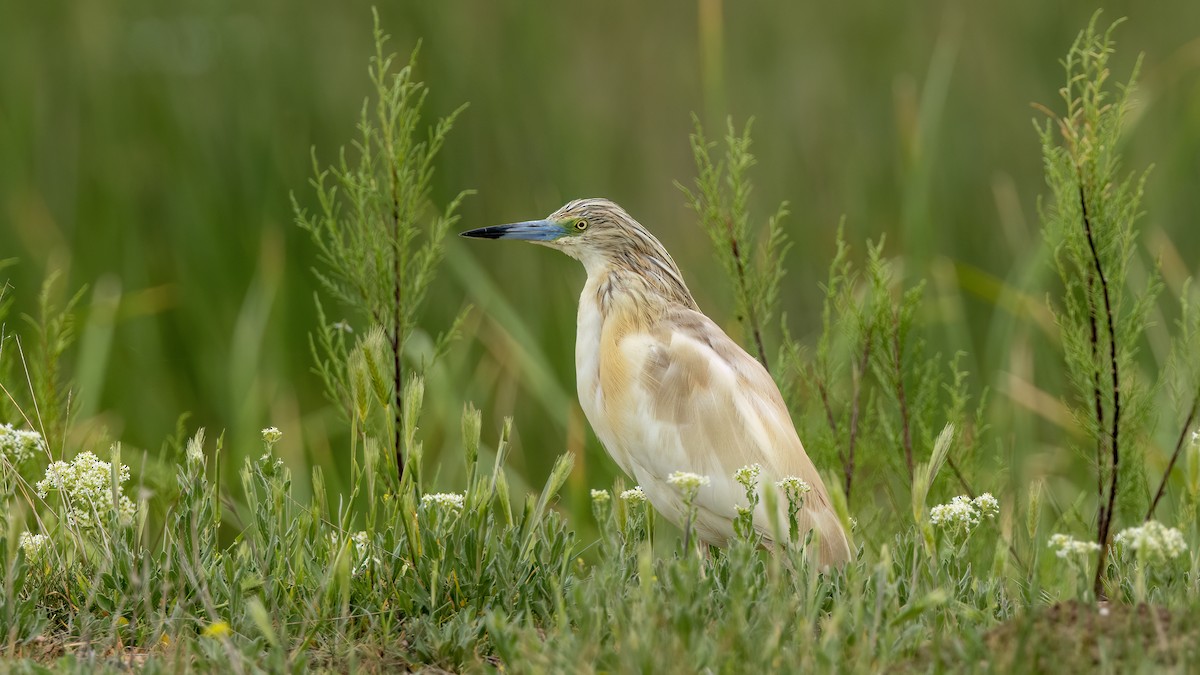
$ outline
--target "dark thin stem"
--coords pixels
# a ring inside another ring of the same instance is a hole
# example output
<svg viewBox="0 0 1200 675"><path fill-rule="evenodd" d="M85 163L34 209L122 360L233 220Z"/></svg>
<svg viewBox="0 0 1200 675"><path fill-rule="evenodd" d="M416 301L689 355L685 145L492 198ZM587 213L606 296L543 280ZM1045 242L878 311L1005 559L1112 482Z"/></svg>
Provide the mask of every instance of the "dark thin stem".
<svg viewBox="0 0 1200 675"><path fill-rule="evenodd" d="M1111 377L1113 393L1113 410L1110 435L1111 463L1107 507L1102 511L1101 547L1094 586L1095 596L1100 597L1102 593L1102 584L1109 547L1109 538L1115 505L1115 500L1119 485L1118 481L1120 456L1119 449L1120 414L1120 383L1113 310L1107 281L1096 246L1088 213L1083 184L1081 175L1079 190L1082 217L1092 258L1093 266L1101 287L1104 303L1108 336Z"/></svg>
<svg viewBox="0 0 1200 675"><path fill-rule="evenodd" d="M961 471L952 457L947 456L946 462L951 469L969 499L974 499L976 496L974 492L971 488L964 475Z"/></svg>
<svg viewBox="0 0 1200 675"><path fill-rule="evenodd" d="M947 454L946 461L951 470L964 491L967 497L973 500L976 498L976 494L967 480L964 474L953 457ZM1016 550L1010 545L1010 551L1011 549L1015 558L1016 556ZM964 420L964 438L966 430L966 424ZM973 443L964 443L968 447Z"/></svg>
<svg viewBox="0 0 1200 675"><path fill-rule="evenodd" d="M837 426L828 394L828 390L824 380L818 378L817 385L818 391L821 399L827 422L831 431L836 437L837 433Z"/></svg>
<svg viewBox="0 0 1200 675"><path fill-rule="evenodd" d="M949 466L968 497L973 500L977 497L966 478L952 457L948 456L946 460ZM1026 569L1025 564L1013 543L1009 541L1007 546L1014 560L1022 569Z"/></svg>
<svg viewBox="0 0 1200 675"><path fill-rule="evenodd" d="M859 429L861 386L862 375L866 372L871 352L873 340L873 323L868 329L863 342L863 350L858 365L852 372L851 414L847 454L844 471L845 477L845 490L847 502L849 502L852 489L855 466L855 452Z"/></svg>
<svg viewBox="0 0 1200 675"><path fill-rule="evenodd" d="M733 233L733 223L731 218L726 218L726 227L729 234L729 242L737 273L737 283L740 290L740 294L744 300L747 321L757 350L759 360L765 369L770 372L755 305L747 287L746 278L745 263L741 254L739 242Z"/></svg>
<svg viewBox="0 0 1200 675"><path fill-rule="evenodd" d="M893 353L895 382L902 421L903 441L905 456L910 482L914 479L914 464L909 415L903 378L903 373L901 360L900 325L899 308L893 310L892 349Z"/></svg>
<svg viewBox="0 0 1200 675"><path fill-rule="evenodd" d="M1090 333L1091 362L1093 367L1092 378L1093 384L1094 406L1098 429L1102 430L1105 426L1105 416L1100 385L1100 371L1098 363L1099 338L1093 288L1095 283L1093 274L1089 271L1086 276L1086 293ZM1097 471L1097 497L1100 502L1098 525L1098 538L1102 539L1105 529L1106 512L1104 504L1104 438L1102 433L1097 435L1096 457ZM1085 224L1087 221L1086 206L1083 206Z"/></svg>
<svg viewBox="0 0 1200 675"><path fill-rule="evenodd" d="M817 377L817 387L825 414L827 422L830 428L834 444L837 445L838 441L838 430L826 384L823 380ZM847 456L839 447L838 452L839 459L846 465L849 461Z"/></svg>
<svg viewBox="0 0 1200 675"><path fill-rule="evenodd" d="M1186 441L1187 435L1193 424L1200 404L1200 396L1194 399L1175 446L1174 450L1164 473L1157 491L1144 520L1149 521L1153 516L1159 502L1164 495L1167 482L1169 478Z"/></svg>
<svg viewBox="0 0 1200 675"><path fill-rule="evenodd" d="M394 163L395 158L390 158L393 163L390 174L392 186L393 264L393 325L390 337L390 348L393 356L394 414L394 450L397 469L397 487L402 483L405 465L402 440L403 381L402 362L402 276L403 268L401 246L400 217L399 180Z"/></svg>

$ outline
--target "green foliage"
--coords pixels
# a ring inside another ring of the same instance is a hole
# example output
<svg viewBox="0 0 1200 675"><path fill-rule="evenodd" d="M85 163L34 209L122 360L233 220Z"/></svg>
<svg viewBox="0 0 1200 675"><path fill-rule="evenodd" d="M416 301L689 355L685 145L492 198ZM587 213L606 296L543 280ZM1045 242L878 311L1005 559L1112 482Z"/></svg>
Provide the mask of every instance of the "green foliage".
<svg viewBox="0 0 1200 675"><path fill-rule="evenodd" d="M411 82L408 68L391 78L378 30L374 77L381 103L365 116L359 152L376 159L330 170L316 181L321 213L300 218L325 258L317 277L340 308L355 314L347 332L318 304L317 369L350 422L345 490L334 489L322 466L294 476L302 465L275 428L264 429L261 444L228 448L224 436L211 445L202 430L163 447L175 484L121 484L135 453L117 443L104 476L91 475L93 527L71 522L68 497L38 498L32 469L3 485L8 521L0 537L0 648L14 670L47 664L78 672L205 669L224 672L461 670L655 672L970 671L1186 668L1200 649L1195 626L1200 558L1164 546L1166 533L1194 546L1199 537L1200 443L1190 439L1200 384L1195 358L1200 319L1186 285L1166 385L1139 384L1137 354L1147 313L1133 275L1137 188L1117 180L1114 145L1094 146L1088 124L1115 134L1114 106L1099 96L1109 42L1090 28L1067 61L1079 107L1060 121L1087 152L1052 143L1050 125L1043 129L1053 202L1044 210L1066 289L1059 316L1071 369L1080 416L1086 420L1106 348L1114 348L1123 383L1101 406L1141 448L1152 447L1144 400L1167 391L1184 426L1166 472L1181 460L1183 490L1162 490L1164 512L1178 512L1180 532L1155 526L1158 543L1119 534L1105 564L1110 620L1087 604L1091 558L1053 547L1051 533L1085 528L1089 497L1061 503L1049 480L1001 498L997 516L959 492L999 490L1000 477L970 461L995 404L981 396L975 414L962 356L946 360L932 348L929 303L936 289L901 275L910 258L887 259L881 238L855 264L843 229L835 243L813 355L784 328L776 373L819 466L841 460L845 481L830 481L834 502L862 545L844 569L817 569L802 549L764 549L744 518L731 545L696 556L688 537L656 526L653 510L637 489L586 490L592 479L568 452L554 461L540 490L509 464L523 453L510 418L485 435L485 414L466 405L452 461L426 456L430 433L418 426L439 377L414 374L445 346L402 345L420 333L418 313L455 208L429 217L429 166L449 123L437 124L424 142L412 140L425 90ZM689 198L716 245L749 336L773 324L788 243L774 218L757 241L749 225L749 132L728 135L726 160L714 165L700 130L692 137L701 176ZM46 349L18 359L6 334L0 340L0 374L7 390L29 373L32 401L10 400L16 418L52 408L62 413L59 441L69 455L92 447L96 441L67 427L64 367L79 298L45 301L34 332ZM1103 243L1094 257L1071 211L1071 170L1079 159L1095 165L1074 175ZM387 237L395 187L408 197L403 244ZM590 494L594 524L561 508L563 493ZM425 164L382 160L389 132L396 146ZM1104 270L1114 321L1110 337L1099 270ZM409 462L405 480L395 481L394 448ZM223 463L238 469L241 490L231 489ZM120 517L128 495L137 498L133 519ZM1097 420L1090 429L1101 443L1111 428ZM407 378L394 368L398 356L411 358ZM1122 495L1131 482L1124 458L1120 465ZM396 289L417 305L390 305ZM1098 317L1096 341L1090 340L1089 311ZM8 296L0 289L0 326Z"/></svg>
<svg viewBox="0 0 1200 675"><path fill-rule="evenodd" d="M1131 265L1137 254L1137 227L1146 175L1125 175L1120 164L1121 132L1127 118L1137 67L1126 85L1110 86L1109 58L1113 50L1111 36L1116 24L1102 32L1097 29L1098 13L1076 40L1063 63L1068 82L1061 92L1066 110L1038 127L1042 142L1047 183L1053 198L1042 205L1042 221L1064 289L1061 301L1054 307L1073 393L1072 412L1089 443L1096 470L1097 526L1101 547L1095 590L1099 595L1118 507L1126 519L1142 517L1148 503L1143 465L1146 439L1152 425L1151 386L1138 375L1137 358L1161 284L1156 270L1136 289L1130 288Z"/></svg>
<svg viewBox="0 0 1200 675"><path fill-rule="evenodd" d="M0 284L0 384L7 385L11 380L12 365L16 360L12 355L16 350L15 340L8 327L7 319L11 311L14 298L8 281L6 277ZM0 392L0 419L10 420L14 419L16 410L15 404L8 393ZM2 259L0 263L0 273L15 263L15 259Z"/></svg>
<svg viewBox="0 0 1200 675"><path fill-rule="evenodd" d="M7 369L17 361L26 362L26 386L22 388L13 387L8 390L13 400L5 402L35 413L26 419L29 425L40 430L50 448L61 448L69 421L70 409L69 402L70 382L63 372L62 359L77 337L75 330L75 311L86 290L83 286L73 295L64 300L60 275L53 271L43 281L36 315L24 314L22 318L33 334L31 343L24 343L16 336L12 336L12 344L6 347L8 363L0 367ZM0 302L0 321L8 308Z"/></svg>
<svg viewBox="0 0 1200 675"><path fill-rule="evenodd" d="M675 184L685 193L689 205L700 218L700 224L708 235L734 292L736 315L748 339L752 339L759 361L769 369L763 333L777 312L782 281L786 273L783 262L791 243L781 225L788 213L786 202L781 203L765 225L765 237L751 229L749 207L752 185L747 174L756 161L750 152L752 119L738 135L731 119L727 121L724 159L714 162L711 153L716 144L707 140L698 117L693 116L694 130L689 139L698 171L695 193L680 183Z"/></svg>
<svg viewBox="0 0 1200 675"><path fill-rule="evenodd" d="M330 400L358 422L365 422L362 380L347 364L366 361L376 393L374 403L383 409L382 424L369 429L375 437L393 441L399 470L403 471L400 422L406 348L442 257L446 232L458 221L457 210L466 192L461 192L440 211L429 215L434 162L463 106L422 132L421 115L428 89L413 77L416 49L405 67L393 72L395 57L384 52L388 38L375 15L375 54L369 68L374 100L364 102L358 127L360 136L353 144L354 161L343 147L337 165L321 170L313 151L315 178L312 182L320 207L317 214L310 215L292 198L297 224L311 234L324 268L313 270L324 291L355 318L330 321L319 298L316 303L321 326L311 340L316 366ZM348 346L346 334L364 328L381 331L386 338L386 359L382 358L377 347L366 349L362 339ZM444 353L464 316L461 312L449 330L438 338L431 354L422 356L417 371Z"/></svg>
<svg viewBox="0 0 1200 675"><path fill-rule="evenodd" d="M805 438L816 447L837 448L843 476L842 490L849 500L860 461L856 454L863 438L864 396L869 396L865 383L875 339L877 304L887 302L886 292L880 296L873 287L859 288L859 279L850 258L850 246L845 242L845 219L838 226L835 254L829 266L828 281L823 285L824 295L820 332L815 355L810 363L801 357L797 349L788 347L794 342L785 326L785 349L789 349L790 380L803 381L808 391L816 393L808 401L792 403L793 410L818 407L824 414L821 423L800 426ZM869 247L873 259L881 253L882 243Z"/></svg>
<svg viewBox="0 0 1200 675"><path fill-rule="evenodd" d="M46 629L48 621L62 628L112 636L102 651L125 639L141 645L178 645L163 651L164 658L211 658L234 669L255 662L281 669L302 668L306 663L351 664L364 659L364 646L372 644L406 663L463 664L473 659L483 638L476 623L491 607L508 606L514 615L547 622L560 592L571 583L576 543L563 518L549 507L572 468L567 456L556 465L543 491L513 506L504 470L508 425L496 446L496 460L490 471L478 470L479 429L477 412L464 415L464 445L472 482L465 492L448 495L426 493L413 479L404 482L399 492L376 495L368 514L353 514L340 503L335 511L320 486L307 506L296 500L290 470L273 452L273 441L265 440L261 457L246 460L241 471L245 501L236 514L238 537L229 545L219 543L223 494L211 480L213 460L222 455L221 441L208 458L203 430L188 443L178 471L178 498L167 506L166 527L153 546L138 524L110 521L99 538L81 539L67 530L54 530L36 565L14 545L7 549L5 624L11 650ZM378 454L366 448L356 459L355 490L363 489L389 470ZM359 518L379 525L354 533L348 525ZM423 383L415 379L405 390L419 393ZM420 394L409 393L409 405L419 405ZM324 484L317 469L313 484Z"/></svg>
<svg viewBox="0 0 1200 675"><path fill-rule="evenodd" d="M937 432L948 421L966 429L967 379L954 360L946 381L937 355L925 356L923 341L911 335L925 285L917 283L894 302L895 276L892 263L883 257L883 241L869 247L865 279L860 279L851 261L842 222L838 229L835 254L830 264L822 315L822 327L814 358L808 359L783 318L781 347L774 374L792 410L822 410L824 424L802 425L810 449L819 459L836 458L842 469L841 490L849 500L863 458L858 455L868 429L879 436L867 440L875 449L890 443L894 453L876 451L866 458L878 470L890 471L901 459L911 482L920 449L932 449ZM704 228L733 290L736 315L762 364L767 365L763 327L773 322L785 274L785 258L792 245L781 224L787 213L785 202L767 222L761 239L750 226L749 199L753 187L747 171L753 166L750 122L739 135L729 120L723 160L713 161L712 151L716 144L707 140L697 117L690 142L698 172L694 192L677 182ZM795 383L802 382L811 394L806 400L800 396ZM894 413L878 405L889 398L895 407ZM873 373L875 387L865 380ZM960 483L966 481L955 464Z"/></svg>
<svg viewBox="0 0 1200 675"><path fill-rule="evenodd" d="M812 359L807 359L786 330L782 362L789 366L784 376L802 382L804 395L791 393L801 435L820 466L835 461L842 467L841 493L851 500L856 482L875 482L892 473L904 472L912 484L917 478L917 466L935 447L947 423L960 431L944 460L952 468L954 486L972 493L967 474L984 432L984 395L972 412L967 373L960 366L960 354L945 364L939 354L928 354L925 341L915 329L925 285L919 283L900 293L894 262L884 257L884 242L868 243L863 273L856 270L840 226L826 284L820 333ZM893 515L905 512L908 498L897 491L890 496ZM951 495L944 487L937 494Z"/></svg>
<svg viewBox="0 0 1200 675"><path fill-rule="evenodd" d="M30 566L9 526L4 537L0 537L0 552L4 553L3 593L0 597L0 636L4 637L6 645L10 651L15 647L32 643L47 627L47 622L44 612L39 606L37 595L22 592L30 582Z"/></svg>
<svg viewBox="0 0 1200 675"><path fill-rule="evenodd" d="M1200 352L1200 314L1195 307L1191 279L1184 283L1180 299L1181 310L1168 364L1162 376L1166 383L1172 410L1183 410L1183 421L1171 455L1146 515L1147 520L1153 518L1160 501L1165 494L1174 469L1185 449L1191 449L1193 454L1200 453L1200 429L1194 425L1200 412L1200 361L1193 356ZM1190 523L1195 521L1197 498L1200 494L1200 462L1196 456L1188 463L1187 495L1188 499L1181 514L1183 523Z"/></svg>

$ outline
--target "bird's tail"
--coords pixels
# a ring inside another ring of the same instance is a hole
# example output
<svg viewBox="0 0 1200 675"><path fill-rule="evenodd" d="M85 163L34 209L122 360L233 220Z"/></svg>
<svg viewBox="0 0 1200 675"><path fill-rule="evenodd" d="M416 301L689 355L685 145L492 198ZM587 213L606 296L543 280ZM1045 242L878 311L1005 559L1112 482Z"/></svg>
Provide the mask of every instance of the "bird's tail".
<svg viewBox="0 0 1200 675"><path fill-rule="evenodd" d="M796 515L800 542L808 541L808 535L811 531L811 541L807 544L814 560L823 567L840 566L852 559L851 546L847 535L835 511L826 504L816 503L801 508ZM785 528L779 533L785 546L788 540L788 510L786 505L781 505L779 522ZM773 535L760 525L759 530L767 540L775 540Z"/></svg>
<svg viewBox="0 0 1200 675"><path fill-rule="evenodd" d="M811 514L814 544L818 546L818 560L822 566L840 566L851 560L852 554L849 540L838 516L832 509L823 509Z"/></svg>

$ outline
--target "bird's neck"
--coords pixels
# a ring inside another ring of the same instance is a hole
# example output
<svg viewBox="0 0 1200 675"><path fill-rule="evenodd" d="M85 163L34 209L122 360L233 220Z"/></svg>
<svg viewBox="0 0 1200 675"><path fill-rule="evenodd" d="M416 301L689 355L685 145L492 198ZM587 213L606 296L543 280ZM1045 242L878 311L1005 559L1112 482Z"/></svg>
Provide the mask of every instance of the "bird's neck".
<svg viewBox="0 0 1200 675"><path fill-rule="evenodd" d="M632 312L641 322L649 323L672 306L683 306L693 310L698 308L690 292L680 279L665 274L641 273L619 266L610 266L597 269L588 268L588 281L585 288L585 294L592 294L591 300L599 310L602 319L608 319L612 314Z"/></svg>
<svg viewBox="0 0 1200 675"><path fill-rule="evenodd" d="M579 257L588 274L588 286L598 293L596 300L605 314L617 301L623 304L631 302L649 312L672 305L680 305L692 309L699 309L675 262L657 240L647 236L647 241L637 246L623 247L619 250L592 250Z"/></svg>

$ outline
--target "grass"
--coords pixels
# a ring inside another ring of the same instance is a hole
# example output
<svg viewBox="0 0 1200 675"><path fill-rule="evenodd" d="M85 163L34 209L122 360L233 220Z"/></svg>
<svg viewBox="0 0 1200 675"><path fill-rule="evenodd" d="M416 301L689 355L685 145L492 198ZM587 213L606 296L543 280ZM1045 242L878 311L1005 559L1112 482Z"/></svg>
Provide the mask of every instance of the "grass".
<svg viewBox="0 0 1200 675"><path fill-rule="evenodd" d="M1115 160L1129 117L1114 125L1104 100L1108 38L1091 24L1070 52L1096 68L1068 71L1069 83L1084 85L1084 113L1053 107L1042 136L1049 193L1042 215L1046 236L1026 263L1001 274L987 265L938 267L921 283L921 260L935 261L939 199L933 158L949 144L934 137L957 113L947 89L967 45L952 15L934 52L922 95L897 85L898 118L908 120L900 242L879 240L856 252L853 225L830 241L821 332L795 336L769 319L807 279L783 266L814 243L776 217L760 234L751 227L749 134L730 133L725 164L713 160L700 128L693 142L701 176L689 198L733 283L706 280L707 294L733 297L743 344L771 363L809 447L854 523L857 557L842 569L817 570L802 552L766 550L750 535L702 557L592 456L569 384L556 369L570 361L572 284L541 284L542 309L507 287L523 273L497 275L451 247L442 265L438 246L471 171L455 150L455 133L479 134L438 97L438 24L429 26L430 95L404 70L392 80L384 51L374 60L374 93L359 130L364 140L331 174L349 202L320 187L312 211L322 316L309 322L329 408L289 386L310 357L303 338L275 341L271 318L289 287L311 288L303 265L286 264L270 226L253 260L226 242L229 258L248 280L239 300L165 333L186 340L222 338L219 315L235 314L224 382L200 422L180 418L170 397L124 416L162 418L141 424L175 430L156 452L125 441L121 416L75 396L82 387L115 388L113 346L151 359L171 343L154 331L129 331L127 325L167 304L237 296L219 277L207 288L122 289L137 278L99 276L90 292L61 277L28 305L22 282L0 294L0 414L17 427L39 429L43 443L3 430L0 632L7 670L97 672L137 667L152 671L459 670L688 672L1186 670L1200 647L1195 628L1200 444L1188 434L1198 381L1191 290L1164 256L1165 301L1148 302L1156 282L1134 228L1140 189L1121 189ZM416 137L446 152L436 174L429 154L412 166L354 160L378 139L403 145ZM1164 537L1117 533L1140 523L1160 474L1169 479L1155 516L1178 527L1186 552ZM972 341L956 323L975 312L973 293L997 307L982 355L955 355ZM723 36L704 2L706 68L719 68ZM1101 245L1081 239L1072 196L1083 189ZM737 78L708 72L709 105L736 94ZM435 272L463 286L480 308L459 321L461 298L441 289ZM387 314L395 289L428 299L420 312ZM719 225L725 217L759 245L725 248ZM355 229L395 212L400 186L405 209L383 233ZM485 357L436 337L455 326ZM1123 384L1106 399L1093 384L1119 370ZM760 163L758 189L777 194L780 178ZM183 366L171 376L209 388L214 380ZM515 421L503 415L518 399L538 402ZM273 194L264 211L286 220L287 202ZM388 277L412 241L418 261ZM191 30L167 21L131 36ZM320 167L335 143L313 138ZM1043 279L1053 259L1063 273L1060 287ZM5 132L24 139L22 117L9 117ZM307 204L299 173L292 184L301 214ZM862 205L845 203L847 222L860 222ZM196 56L157 44L159 58ZM1115 420L1120 418L1124 461L1117 462ZM1087 270L1103 271L1111 303ZM493 391L482 411L463 401ZM194 185L181 198L198 204L205 192ZM1059 533L1075 536L1076 548L1050 542ZM731 20L725 34L734 42L745 26ZM104 405L144 400L125 391ZM604 151L581 142L576 151L603 157ZM749 49L729 56L734 65L757 54ZM990 375L998 357L1006 361L1004 377ZM1055 315L1034 297L1049 292ZM342 250L336 234L357 233ZM999 497L995 514L982 493ZM397 446L407 469L397 476Z"/></svg>

